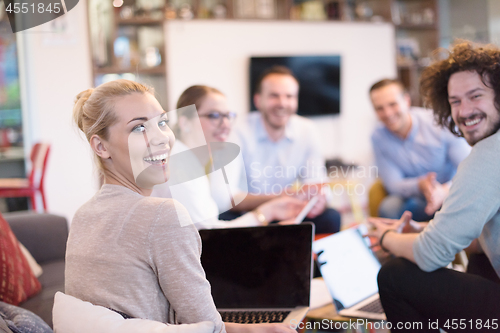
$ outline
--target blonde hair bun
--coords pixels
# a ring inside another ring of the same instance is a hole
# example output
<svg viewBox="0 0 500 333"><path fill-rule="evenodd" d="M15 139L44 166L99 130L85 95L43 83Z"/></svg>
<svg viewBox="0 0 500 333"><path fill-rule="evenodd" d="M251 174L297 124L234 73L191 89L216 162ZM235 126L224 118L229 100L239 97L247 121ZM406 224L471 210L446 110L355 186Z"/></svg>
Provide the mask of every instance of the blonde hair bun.
<svg viewBox="0 0 500 333"><path fill-rule="evenodd" d="M78 127L84 132L83 125L84 110L83 109L85 102L88 100L92 93L94 89L90 88L81 92L76 96L74 104L73 113L74 120Z"/></svg>

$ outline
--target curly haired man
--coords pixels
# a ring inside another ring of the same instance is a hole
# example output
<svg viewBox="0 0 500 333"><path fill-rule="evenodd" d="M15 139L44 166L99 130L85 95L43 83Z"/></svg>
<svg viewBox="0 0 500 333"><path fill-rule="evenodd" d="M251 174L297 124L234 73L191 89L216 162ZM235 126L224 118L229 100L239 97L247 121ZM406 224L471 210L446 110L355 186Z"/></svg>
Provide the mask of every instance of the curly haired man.
<svg viewBox="0 0 500 333"><path fill-rule="evenodd" d="M497 303L500 298L500 179L499 167L500 159L500 49L493 46L475 46L467 42L454 45L446 58L436 62L424 70L421 79L421 90L426 102L434 111L434 116L438 123L456 135L464 137L473 148L470 154L459 166L448 196L432 221L428 225L411 221L411 214L405 213L400 220L374 219L370 221L376 228L372 235L377 237L382 248L398 257L382 267L378 277L380 297L388 319L392 325L391 332L413 332L412 323L423 323L419 332L438 332L440 327L448 332L478 332L497 331L500 327L500 308ZM475 274L463 273L443 268L452 261L456 253L468 247L484 251L493 269L493 276L487 277Z"/></svg>

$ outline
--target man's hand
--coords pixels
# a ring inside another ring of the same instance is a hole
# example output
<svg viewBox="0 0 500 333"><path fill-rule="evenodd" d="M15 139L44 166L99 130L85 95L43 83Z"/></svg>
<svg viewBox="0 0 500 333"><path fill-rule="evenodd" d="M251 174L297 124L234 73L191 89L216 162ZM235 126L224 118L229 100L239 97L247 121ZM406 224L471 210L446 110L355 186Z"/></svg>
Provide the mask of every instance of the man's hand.
<svg viewBox="0 0 500 333"><path fill-rule="evenodd" d="M449 191L449 186L446 184L440 184L436 179L436 173L430 171L426 176L422 177L419 181L419 188L421 192L424 196L427 202L427 206L425 208L425 212L427 215L431 215L435 213L442 205Z"/></svg>
<svg viewBox="0 0 500 333"><path fill-rule="evenodd" d="M442 205L449 192L449 188L448 184L443 184L437 183L437 184L432 193L430 199L427 199L427 205L425 209L425 211L427 215L431 215L441 208Z"/></svg>
<svg viewBox="0 0 500 333"><path fill-rule="evenodd" d="M369 232L367 236L376 238L378 244L382 235L385 232L390 229L398 233L402 233L415 232L414 229L418 224L412 220L411 221L412 213L408 211L405 211L399 220L383 218L368 218L368 222L373 225L375 229Z"/></svg>
<svg viewBox="0 0 500 333"><path fill-rule="evenodd" d="M429 172L424 176L419 179L418 186L420 191L424 196L428 202L432 196L433 191L435 186L436 179L436 175L437 176L435 172Z"/></svg>

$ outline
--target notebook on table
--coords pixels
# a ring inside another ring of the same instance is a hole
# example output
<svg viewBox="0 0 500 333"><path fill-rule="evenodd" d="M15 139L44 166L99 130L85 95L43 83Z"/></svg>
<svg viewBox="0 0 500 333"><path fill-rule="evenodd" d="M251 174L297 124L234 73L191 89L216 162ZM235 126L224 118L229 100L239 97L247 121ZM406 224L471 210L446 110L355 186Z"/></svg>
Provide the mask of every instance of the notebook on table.
<svg viewBox="0 0 500 333"><path fill-rule="evenodd" d="M311 278L312 280L312 244L314 232L314 225L310 223L304 223L297 225L277 226L200 230L202 249L201 262L211 286L212 294L216 306L224 322L251 323L282 322L296 325L302 321L309 308Z"/></svg>
<svg viewBox="0 0 500 333"><path fill-rule="evenodd" d="M361 227L348 229L313 242L313 250L318 256L318 262L322 276L331 294L339 315L379 320L385 320L386 316L381 305L378 292L377 277L381 265L369 247L369 240L363 237L366 232L366 227Z"/></svg>

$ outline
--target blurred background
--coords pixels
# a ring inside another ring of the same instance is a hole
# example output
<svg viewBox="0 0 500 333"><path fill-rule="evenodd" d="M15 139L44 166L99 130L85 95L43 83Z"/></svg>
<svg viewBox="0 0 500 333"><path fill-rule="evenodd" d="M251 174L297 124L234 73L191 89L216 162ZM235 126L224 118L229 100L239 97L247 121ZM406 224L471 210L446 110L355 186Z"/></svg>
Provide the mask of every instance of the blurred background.
<svg viewBox="0 0 500 333"><path fill-rule="evenodd" d="M500 0L167 0L80 0L72 10L54 20L17 33L12 32L4 5L0 2L0 179L24 178L33 174L34 181L43 177L47 210L71 219L77 208L94 194L99 184L88 146L72 123L71 114L75 96L83 90L120 77L135 80L154 86L159 101L166 110L174 109L176 100L183 90L193 84L205 84L216 87L227 95L230 107L240 115L251 111L252 70L263 59L284 59L300 67L305 58L310 80L318 83L322 72L334 73L310 93L318 93L324 84L324 94L332 103L318 104L303 113L317 123L322 139L322 151L333 166L343 165L348 172L342 178L353 177L366 188L376 178L377 174L353 175L359 168L374 165L369 138L377 121L368 97L368 90L372 83L384 77L400 77L410 93L413 105L422 105L418 90L420 71L432 61L432 51L440 47L446 48L457 38L496 44L500 41ZM33 203L26 198L1 198L0 212L33 209ZM339 196L333 206L365 209L366 193ZM36 173L32 154L35 143L47 142L51 149ZM37 211L44 208L41 196L37 194Z"/></svg>

